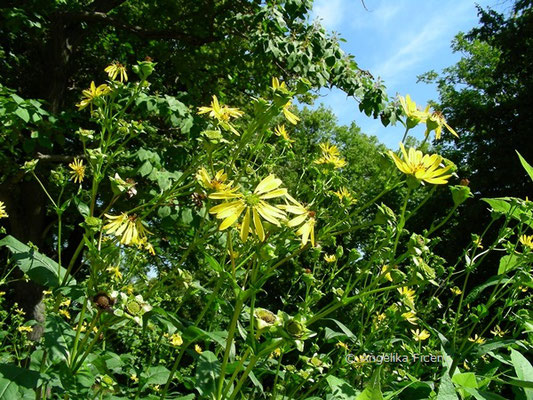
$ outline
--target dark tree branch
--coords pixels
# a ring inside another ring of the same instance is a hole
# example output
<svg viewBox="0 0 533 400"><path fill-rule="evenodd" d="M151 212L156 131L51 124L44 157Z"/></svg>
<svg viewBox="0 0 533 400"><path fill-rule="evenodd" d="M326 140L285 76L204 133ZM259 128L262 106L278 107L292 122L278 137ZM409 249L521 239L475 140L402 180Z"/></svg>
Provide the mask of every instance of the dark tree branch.
<svg viewBox="0 0 533 400"><path fill-rule="evenodd" d="M127 1L128 0L95 0L90 6L89 8L91 11L98 12L108 13L110 11L118 7Z"/></svg>
<svg viewBox="0 0 533 400"><path fill-rule="evenodd" d="M191 45L201 45L220 40L221 37L212 36L206 37L200 37L181 31L169 29L170 30L149 30L142 27L125 22L101 12L87 12L82 11L78 12L71 12L61 13L60 16L71 22L80 21L102 23L111 26L130 32L144 39L175 39Z"/></svg>
<svg viewBox="0 0 533 400"><path fill-rule="evenodd" d="M40 162L61 163L67 162L71 162L76 158L85 158L85 156L83 155L72 156L70 155L55 155L43 154L39 152L37 152L36 157Z"/></svg>

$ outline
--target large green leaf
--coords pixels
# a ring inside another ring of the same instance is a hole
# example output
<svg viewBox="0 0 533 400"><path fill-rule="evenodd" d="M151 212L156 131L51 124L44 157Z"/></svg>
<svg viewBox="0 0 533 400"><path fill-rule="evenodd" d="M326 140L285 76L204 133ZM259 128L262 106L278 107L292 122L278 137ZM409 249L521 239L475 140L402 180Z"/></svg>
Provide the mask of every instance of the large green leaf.
<svg viewBox="0 0 533 400"><path fill-rule="evenodd" d="M369 382L362 393L358 396L357 396L356 400L383 400L383 396L381 391L380 380L380 372L381 368L377 368L374 372Z"/></svg>
<svg viewBox="0 0 533 400"><path fill-rule="evenodd" d="M521 155L517 150L517 152L518 156L523 167L533 181L533 166L530 165Z"/></svg>
<svg viewBox="0 0 533 400"><path fill-rule="evenodd" d="M436 400L456 400L458 399L455 388L447 371L446 370L441 378L438 393Z"/></svg>
<svg viewBox="0 0 533 400"><path fill-rule="evenodd" d="M344 399L348 400L356 397L357 393L354 388L342 379L338 378L334 376L327 376L326 380L329 386L332 391L332 399Z"/></svg>
<svg viewBox="0 0 533 400"><path fill-rule="evenodd" d="M34 389L38 386L40 375L37 371L28 370L11 364L0 364L0 400L30 399L35 397Z"/></svg>
<svg viewBox="0 0 533 400"><path fill-rule="evenodd" d="M466 388L471 388L475 389L478 388L478 385L475 374L471 372L466 372L468 373L456 373L452 378L452 382L461 387Z"/></svg>
<svg viewBox="0 0 533 400"><path fill-rule="evenodd" d="M44 335L44 344L50 355L50 360L53 362L57 362L62 361L68 364L71 356L70 347L74 340L75 332L70 325L65 322L59 315L48 315L46 319Z"/></svg>
<svg viewBox="0 0 533 400"><path fill-rule="evenodd" d="M518 378L523 381L529 382L533 382L533 367L529 361L519 352L511 348L511 360L516 373ZM523 388L525 392L527 400L533 400L533 388Z"/></svg>
<svg viewBox="0 0 533 400"><path fill-rule="evenodd" d="M142 373L141 377L144 378L144 385L161 385L166 383L170 375L170 371L165 367L160 365L151 367L146 371Z"/></svg>
<svg viewBox="0 0 533 400"><path fill-rule="evenodd" d="M510 271L514 269L519 263L519 259L518 255L512 254L508 255L504 255L500 260L498 271L498 275L505 274Z"/></svg>
<svg viewBox="0 0 533 400"><path fill-rule="evenodd" d="M195 379L197 384L196 388L202 397L207 398L214 398L216 391L216 387L217 379L220 375L221 370L220 363L215 354L209 351L204 351L200 356L197 365Z"/></svg>
<svg viewBox="0 0 533 400"><path fill-rule="evenodd" d="M0 246L4 246L8 248L13 255L12 259L16 262L17 266L34 281L39 284L49 287L58 287L65 276L66 271L63 267L59 268L58 264L53 260L34 249L21 242L12 236L9 235L0 241ZM70 283L75 284L75 280L71 278Z"/></svg>

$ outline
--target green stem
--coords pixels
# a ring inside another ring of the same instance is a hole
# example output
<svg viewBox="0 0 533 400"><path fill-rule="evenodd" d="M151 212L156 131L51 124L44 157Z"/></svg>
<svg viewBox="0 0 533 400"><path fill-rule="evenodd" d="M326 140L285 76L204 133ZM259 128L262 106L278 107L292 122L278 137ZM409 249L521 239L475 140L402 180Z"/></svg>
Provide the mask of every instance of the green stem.
<svg viewBox="0 0 533 400"><path fill-rule="evenodd" d="M191 342L184 343L180 349L180 351L171 369L169 376L163 390L161 394L160 400L164 400L166 398L166 394L169 388L171 382L177 369L186 349L192 344L192 340Z"/></svg>
<svg viewBox="0 0 533 400"><path fill-rule="evenodd" d="M225 373L230 353L231 347L235 333L237 324L241 311L244 301L244 296L240 293L235 304L235 308L230 325L228 330L228 334L226 342L226 346L221 367L220 375L217 388L217 399L222 400L222 393L224 382Z"/></svg>
<svg viewBox="0 0 533 400"><path fill-rule="evenodd" d="M251 358L249 363L243 374L239 380L229 399L229 400L233 400L237 395L239 393L240 389L255 365L265 354L269 354L278 347L282 341L283 343L283 339L275 342L270 346L262 350L259 354L255 355Z"/></svg>
<svg viewBox="0 0 533 400"><path fill-rule="evenodd" d="M405 214L408 201L408 200L410 196L411 190L412 189L408 188L404 200L401 211L400 220L397 226L397 231L394 243L393 249L392 256L395 257L397 248L399 241L399 239L403 230L405 223Z"/></svg>

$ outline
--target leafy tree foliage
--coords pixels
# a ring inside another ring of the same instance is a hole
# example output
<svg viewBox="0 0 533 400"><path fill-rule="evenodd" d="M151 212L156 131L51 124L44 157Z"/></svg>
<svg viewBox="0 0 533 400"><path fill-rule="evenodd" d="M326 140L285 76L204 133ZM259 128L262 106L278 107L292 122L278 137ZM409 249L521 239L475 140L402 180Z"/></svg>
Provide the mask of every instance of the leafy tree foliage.
<svg viewBox="0 0 533 400"><path fill-rule="evenodd" d="M517 149L526 159L533 160L533 142L530 137L533 124L533 101L531 95L533 88L533 1L516 1L510 14L505 15L492 10L479 8L480 26L467 33L458 34L453 43L453 50L464 54L458 63L446 69L439 75L433 71L421 77L422 81L437 82L439 93L439 108L443 110L449 122L460 134L460 139L448 137L439 146L443 155L455 162L459 168L457 172L460 178L467 178L476 197L526 196L531 194L526 177L515 152ZM481 226L490 218L486 207L481 201L468 201L455 227L449 234L451 239L444 250L451 256L456 256L470 231L466 226ZM428 212L427 217L431 217L446 201L443 196Z"/></svg>

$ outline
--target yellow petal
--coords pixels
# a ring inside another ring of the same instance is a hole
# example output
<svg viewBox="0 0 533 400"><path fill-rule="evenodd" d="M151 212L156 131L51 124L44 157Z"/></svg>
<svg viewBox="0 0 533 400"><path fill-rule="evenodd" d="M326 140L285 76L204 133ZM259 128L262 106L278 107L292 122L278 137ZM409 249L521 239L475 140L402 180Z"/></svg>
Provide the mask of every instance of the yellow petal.
<svg viewBox="0 0 533 400"><path fill-rule="evenodd" d="M241 227L240 237L243 242L246 242L249 232L250 222L251 218L250 217L250 210L251 209L247 208Z"/></svg>
<svg viewBox="0 0 533 400"><path fill-rule="evenodd" d="M287 189L282 188L282 189L273 190L263 194L259 197L262 199L268 199L277 197L284 196L287 194Z"/></svg>
<svg viewBox="0 0 533 400"><path fill-rule="evenodd" d="M258 212L254 209L253 210L253 219L256 233L261 241L264 241L265 237L264 229L259 216Z"/></svg>
<svg viewBox="0 0 533 400"><path fill-rule="evenodd" d="M279 179L274 176L276 175L271 174L265 178L259 183L254 191L255 194L261 194L267 192L273 191L273 190L278 188L282 183L283 182Z"/></svg>
<svg viewBox="0 0 533 400"><path fill-rule="evenodd" d="M237 219L238 219L245 207L244 203L235 209L233 214L229 216L223 221L219 227L219 230L223 230L234 224Z"/></svg>

